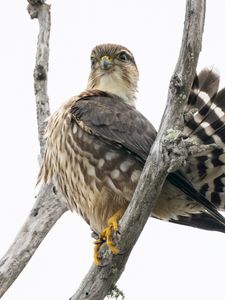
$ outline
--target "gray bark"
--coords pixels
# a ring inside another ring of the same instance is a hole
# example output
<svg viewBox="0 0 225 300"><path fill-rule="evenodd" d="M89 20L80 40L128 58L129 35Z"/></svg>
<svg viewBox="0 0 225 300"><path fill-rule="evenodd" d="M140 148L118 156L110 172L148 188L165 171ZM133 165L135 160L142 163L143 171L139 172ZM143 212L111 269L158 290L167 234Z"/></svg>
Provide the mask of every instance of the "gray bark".
<svg viewBox="0 0 225 300"><path fill-rule="evenodd" d="M67 209L65 203L60 195L56 195L53 191L53 187L51 186L42 186L38 195L35 203L29 215L10 248L0 261L0 299L18 276L26 265L46 235L55 223ZM38 37L36 60L34 72L34 87L36 103L38 130L40 149L41 154L43 154L45 143L44 139L45 123L46 118L49 116L49 102L47 92L47 77L48 67L49 45L50 23L50 6L44 3L44 1L29 1L28 10L31 18L38 18L40 29Z"/></svg>
<svg viewBox="0 0 225 300"><path fill-rule="evenodd" d="M38 194L37 199L27 219L15 239L13 243L7 252L3 257L0 262L0 299L7 290L16 279L28 262L46 235L56 222L67 209L65 205L63 205L60 199L56 197L52 191L52 186L43 186Z"/></svg>
<svg viewBox="0 0 225 300"><path fill-rule="evenodd" d="M99 300L103 299L118 280L124 269L129 256L152 210L171 166L171 160L173 164L172 168L175 169L180 166L180 162L186 160L189 151L183 152L184 142L181 138L171 139L168 135L168 131L181 131L184 125L182 118L184 107L187 102L191 87L194 77L200 51L203 31L204 27L205 7L205 0L187 0L185 21L184 26L182 43L179 58L173 75L171 79L168 95L167 106L163 116L161 126L155 142L151 149L150 154L146 162L145 166L131 202L122 219L120 225L120 237L118 244L121 251L119 255L110 255L106 260L103 267L97 267L93 265L85 277L78 290L69 300L82 300L86 299ZM177 150L170 155L168 150L172 148ZM105 250L103 254L107 254Z"/></svg>
<svg viewBox="0 0 225 300"><path fill-rule="evenodd" d="M38 129L38 133L40 148L41 155L43 155L45 144L44 136L45 128L45 123L47 118L50 114L49 105L49 100L47 90L47 77L48 71L49 49L49 42L51 21L50 16L50 6L44 3L44 1L34 1L29 1L28 9L31 19L38 18L39 24L39 32L37 46L36 58L36 62L33 75L34 77L34 86L36 105L37 121Z"/></svg>

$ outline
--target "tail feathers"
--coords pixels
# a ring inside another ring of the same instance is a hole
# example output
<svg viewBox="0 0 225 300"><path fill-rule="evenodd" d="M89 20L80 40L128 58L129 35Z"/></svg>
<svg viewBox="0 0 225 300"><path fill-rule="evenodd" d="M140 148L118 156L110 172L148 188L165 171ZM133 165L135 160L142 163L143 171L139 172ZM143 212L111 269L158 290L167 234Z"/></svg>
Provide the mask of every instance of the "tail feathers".
<svg viewBox="0 0 225 300"><path fill-rule="evenodd" d="M225 233L225 226L219 222L214 218L208 214L206 213L202 213L198 214L194 214L190 216L186 217L182 216L178 217L178 219L176 220L172 220L171 218L170 222L183 225L189 226L201 229L209 230L214 231L218 231L224 233Z"/></svg>
<svg viewBox="0 0 225 300"><path fill-rule="evenodd" d="M221 222L225 227L225 220L224 216L220 214L217 210L217 207L210 201L198 190L185 178L181 172L177 171L178 172L170 173L167 178L167 179L175 186L181 190L189 197L202 205L207 212L219 222Z"/></svg>
<svg viewBox="0 0 225 300"><path fill-rule="evenodd" d="M223 147L225 144L225 88L218 93L219 79L219 75L212 70L205 69L195 78L192 89L187 106L185 112L186 115L191 112L191 117L185 120L185 124L184 133L187 136L191 136L205 144L217 143Z"/></svg>
<svg viewBox="0 0 225 300"><path fill-rule="evenodd" d="M203 70L197 75L196 75L193 83L191 91L186 108L186 112L193 108L198 110L199 111L209 102L210 104L212 98L216 95L218 91L220 78L219 77L218 73L212 69L207 69L207 68Z"/></svg>
<svg viewBox="0 0 225 300"><path fill-rule="evenodd" d="M191 158L188 162L185 168L185 173L187 177L192 183L194 187L220 210L225 210L225 147L220 149L216 149L204 156L196 157Z"/></svg>
<svg viewBox="0 0 225 300"><path fill-rule="evenodd" d="M198 81L198 87L201 92L205 92L211 99L217 92L219 87L220 78L217 70L214 69L216 68L205 68L197 75Z"/></svg>
<svg viewBox="0 0 225 300"><path fill-rule="evenodd" d="M218 144L218 149L213 150L201 156L191 157L188 161L183 171L196 189L220 210L225 210L225 88L218 92L219 80L219 75L214 71L209 69L205 69L195 78L187 106L185 112L187 117L189 113L188 119L185 120L184 134L188 137L195 139L200 144Z"/></svg>
<svg viewBox="0 0 225 300"><path fill-rule="evenodd" d="M210 144L215 143L223 147L225 144L225 88L216 95L214 100L209 107L208 103L193 117L194 123L195 128L192 133L196 138L205 144ZM188 128L191 124L187 124ZM198 124L197 120L200 121ZM206 110L208 112L205 114Z"/></svg>

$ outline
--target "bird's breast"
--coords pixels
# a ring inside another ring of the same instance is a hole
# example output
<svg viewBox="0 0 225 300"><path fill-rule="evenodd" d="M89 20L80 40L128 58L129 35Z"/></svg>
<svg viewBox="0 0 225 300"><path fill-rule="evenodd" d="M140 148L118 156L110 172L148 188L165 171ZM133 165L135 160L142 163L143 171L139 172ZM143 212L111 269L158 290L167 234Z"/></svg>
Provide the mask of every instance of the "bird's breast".
<svg viewBox="0 0 225 300"><path fill-rule="evenodd" d="M122 207L127 206L131 198L141 173L142 167L141 163L139 162L126 151L120 148L111 146L96 136L83 130L78 124L74 123L65 130L62 129L60 137L54 137L54 142L48 144L52 145L51 153L52 157L52 166L54 166L54 176L56 183L66 198L70 209L76 211L97 231L101 230L106 224L107 219Z"/></svg>
<svg viewBox="0 0 225 300"><path fill-rule="evenodd" d="M62 123L56 121L48 138L48 145L45 157L45 172L52 175L56 184L62 192L67 200L69 208L78 212L95 231L99 232L104 228L109 217L121 208L126 207L131 199L139 179L143 165L134 155L122 147L106 141L90 132L86 131L75 122L71 122L71 119L65 119ZM188 200L184 194L169 183L167 181L164 186L154 209L153 215L162 219L175 219L180 215L184 216L201 211L196 202Z"/></svg>

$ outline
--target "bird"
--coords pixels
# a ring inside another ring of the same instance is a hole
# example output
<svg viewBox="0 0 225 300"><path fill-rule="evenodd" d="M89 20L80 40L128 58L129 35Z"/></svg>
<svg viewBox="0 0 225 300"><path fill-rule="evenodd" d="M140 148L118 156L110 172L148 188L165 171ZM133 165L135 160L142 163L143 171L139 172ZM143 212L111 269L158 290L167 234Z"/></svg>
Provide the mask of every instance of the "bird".
<svg viewBox="0 0 225 300"><path fill-rule="evenodd" d="M139 74L135 59L131 51L123 46L109 43L98 45L92 50L90 58L91 68L86 89L78 95L73 96L51 115L47 122L46 131L46 147L39 172L38 181L46 184L53 183L66 199L68 207L82 216L97 236L94 248L94 261L97 266L101 263L99 249L102 243L106 243L113 254L118 254L119 250L112 236L119 231L119 222L131 200L150 150L157 134L155 129L148 119L136 109L136 105ZM225 204L225 89L219 90L219 74L212 69L205 68L195 77L184 113L184 123L183 138L191 138L200 145L216 144L215 148L188 158L186 164L176 171L168 174L151 216L158 219L204 229L225 232L225 220L219 211L224 211Z"/></svg>

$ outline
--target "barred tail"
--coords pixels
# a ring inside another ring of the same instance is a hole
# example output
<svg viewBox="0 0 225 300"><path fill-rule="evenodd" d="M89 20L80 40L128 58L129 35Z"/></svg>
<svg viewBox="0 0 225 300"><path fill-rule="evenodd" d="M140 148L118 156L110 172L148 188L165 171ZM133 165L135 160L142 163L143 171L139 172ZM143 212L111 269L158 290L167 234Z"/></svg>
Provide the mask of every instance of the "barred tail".
<svg viewBox="0 0 225 300"><path fill-rule="evenodd" d="M202 155L190 158L184 170L186 176L193 183L194 187L220 210L225 210L225 89L218 91L219 83L219 75L214 70L204 69L195 79L185 112L185 123L184 134L195 139L199 144L216 144L218 148Z"/></svg>

